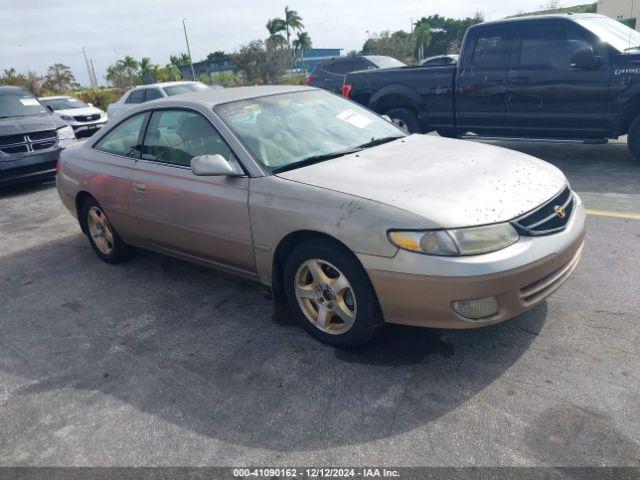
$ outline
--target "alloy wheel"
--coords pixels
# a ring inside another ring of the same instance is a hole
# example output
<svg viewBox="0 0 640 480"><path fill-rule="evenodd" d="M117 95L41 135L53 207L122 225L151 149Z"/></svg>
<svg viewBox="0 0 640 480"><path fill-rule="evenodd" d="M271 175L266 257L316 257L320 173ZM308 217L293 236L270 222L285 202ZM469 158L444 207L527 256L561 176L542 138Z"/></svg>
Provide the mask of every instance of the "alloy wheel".
<svg viewBox="0 0 640 480"><path fill-rule="evenodd" d="M91 206L87 213L87 223L92 240L99 251L105 255L110 255L114 249L113 231L107 218L103 211L99 207Z"/></svg>

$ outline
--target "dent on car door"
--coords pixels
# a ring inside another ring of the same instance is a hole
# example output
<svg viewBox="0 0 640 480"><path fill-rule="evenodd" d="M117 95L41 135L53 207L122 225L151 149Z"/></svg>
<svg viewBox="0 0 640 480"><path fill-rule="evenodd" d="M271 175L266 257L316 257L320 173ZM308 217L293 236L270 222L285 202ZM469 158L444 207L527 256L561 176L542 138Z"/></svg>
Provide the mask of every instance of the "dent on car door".
<svg viewBox="0 0 640 480"><path fill-rule="evenodd" d="M129 205L131 194L131 177L141 150L143 127L145 123L146 113L141 113L123 121L96 142L91 153L93 162L92 173L85 188L96 198L114 226L125 241L134 244L140 243L141 238L138 223L130 216Z"/></svg>
<svg viewBox="0 0 640 480"><path fill-rule="evenodd" d="M248 206L249 179L245 177L215 176L195 176L191 170L190 161L194 156L219 154L232 162L236 162L233 152L208 120L198 112L178 109L165 109L152 112L143 144L141 157L138 161L132 179L132 197L131 208L149 245L155 248L185 255L251 273L255 272L255 261L250 226Z"/></svg>

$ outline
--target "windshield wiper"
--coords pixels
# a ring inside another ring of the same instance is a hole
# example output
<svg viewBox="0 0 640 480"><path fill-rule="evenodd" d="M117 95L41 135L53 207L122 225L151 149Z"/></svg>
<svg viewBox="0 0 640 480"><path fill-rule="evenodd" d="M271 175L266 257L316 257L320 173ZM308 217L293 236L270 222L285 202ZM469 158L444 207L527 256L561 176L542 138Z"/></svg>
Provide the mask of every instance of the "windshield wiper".
<svg viewBox="0 0 640 480"><path fill-rule="evenodd" d="M299 161L273 169L273 173L279 173L290 170L299 168L343 156L363 150L363 147L356 147L331 153L316 155L307 157Z"/></svg>
<svg viewBox="0 0 640 480"><path fill-rule="evenodd" d="M372 140L364 144L358 146L360 147L357 148L363 149L372 147L386 143L388 143L401 138L404 138L404 136L392 136L388 137L383 137L375 139L372 138Z"/></svg>

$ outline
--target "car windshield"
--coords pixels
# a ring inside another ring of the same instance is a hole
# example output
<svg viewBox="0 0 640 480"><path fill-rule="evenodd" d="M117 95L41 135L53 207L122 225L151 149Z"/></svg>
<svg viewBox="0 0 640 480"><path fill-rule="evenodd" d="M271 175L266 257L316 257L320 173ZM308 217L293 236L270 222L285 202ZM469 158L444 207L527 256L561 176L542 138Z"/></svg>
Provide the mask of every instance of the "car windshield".
<svg viewBox="0 0 640 480"><path fill-rule="evenodd" d="M382 69L387 68L395 68L402 67L406 66L406 64L394 58L385 56L367 56L366 58L377 66L377 67Z"/></svg>
<svg viewBox="0 0 640 480"><path fill-rule="evenodd" d="M194 92L208 89L208 87L201 83L193 82L195 83L187 83L179 84L171 86L163 87L164 91L168 96L172 96L181 94Z"/></svg>
<svg viewBox="0 0 640 480"><path fill-rule="evenodd" d="M34 97L25 91L21 90L0 90L0 118L5 118L27 116L39 115L47 113L46 108Z"/></svg>
<svg viewBox="0 0 640 480"><path fill-rule="evenodd" d="M255 158L271 171L275 171L299 167L310 163L340 156L350 152L403 137L405 133L396 126L362 107L325 91L312 90L253 98L220 105L214 108L223 120L236 134L253 154Z"/></svg>
<svg viewBox="0 0 640 480"><path fill-rule="evenodd" d="M602 40L621 52L627 51L633 49L640 49L640 32L632 29L618 21L605 17L585 17L583 18L576 18L575 21L592 32Z"/></svg>
<svg viewBox="0 0 640 480"><path fill-rule="evenodd" d="M89 106L80 100L75 98L70 97L68 98L42 99L40 101L54 110L64 110L69 109L84 108Z"/></svg>

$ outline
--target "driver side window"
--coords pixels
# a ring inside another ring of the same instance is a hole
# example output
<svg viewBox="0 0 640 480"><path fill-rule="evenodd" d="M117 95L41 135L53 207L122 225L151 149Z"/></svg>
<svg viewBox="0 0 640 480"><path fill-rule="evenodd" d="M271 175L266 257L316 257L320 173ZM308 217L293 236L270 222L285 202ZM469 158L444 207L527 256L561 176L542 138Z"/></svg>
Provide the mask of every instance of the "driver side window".
<svg viewBox="0 0 640 480"><path fill-rule="evenodd" d="M208 120L198 113L184 110L157 110L152 113L147 130L142 148L142 159L179 166L190 167L191 160L194 156L219 154L229 161L235 161L230 148Z"/></svg>

